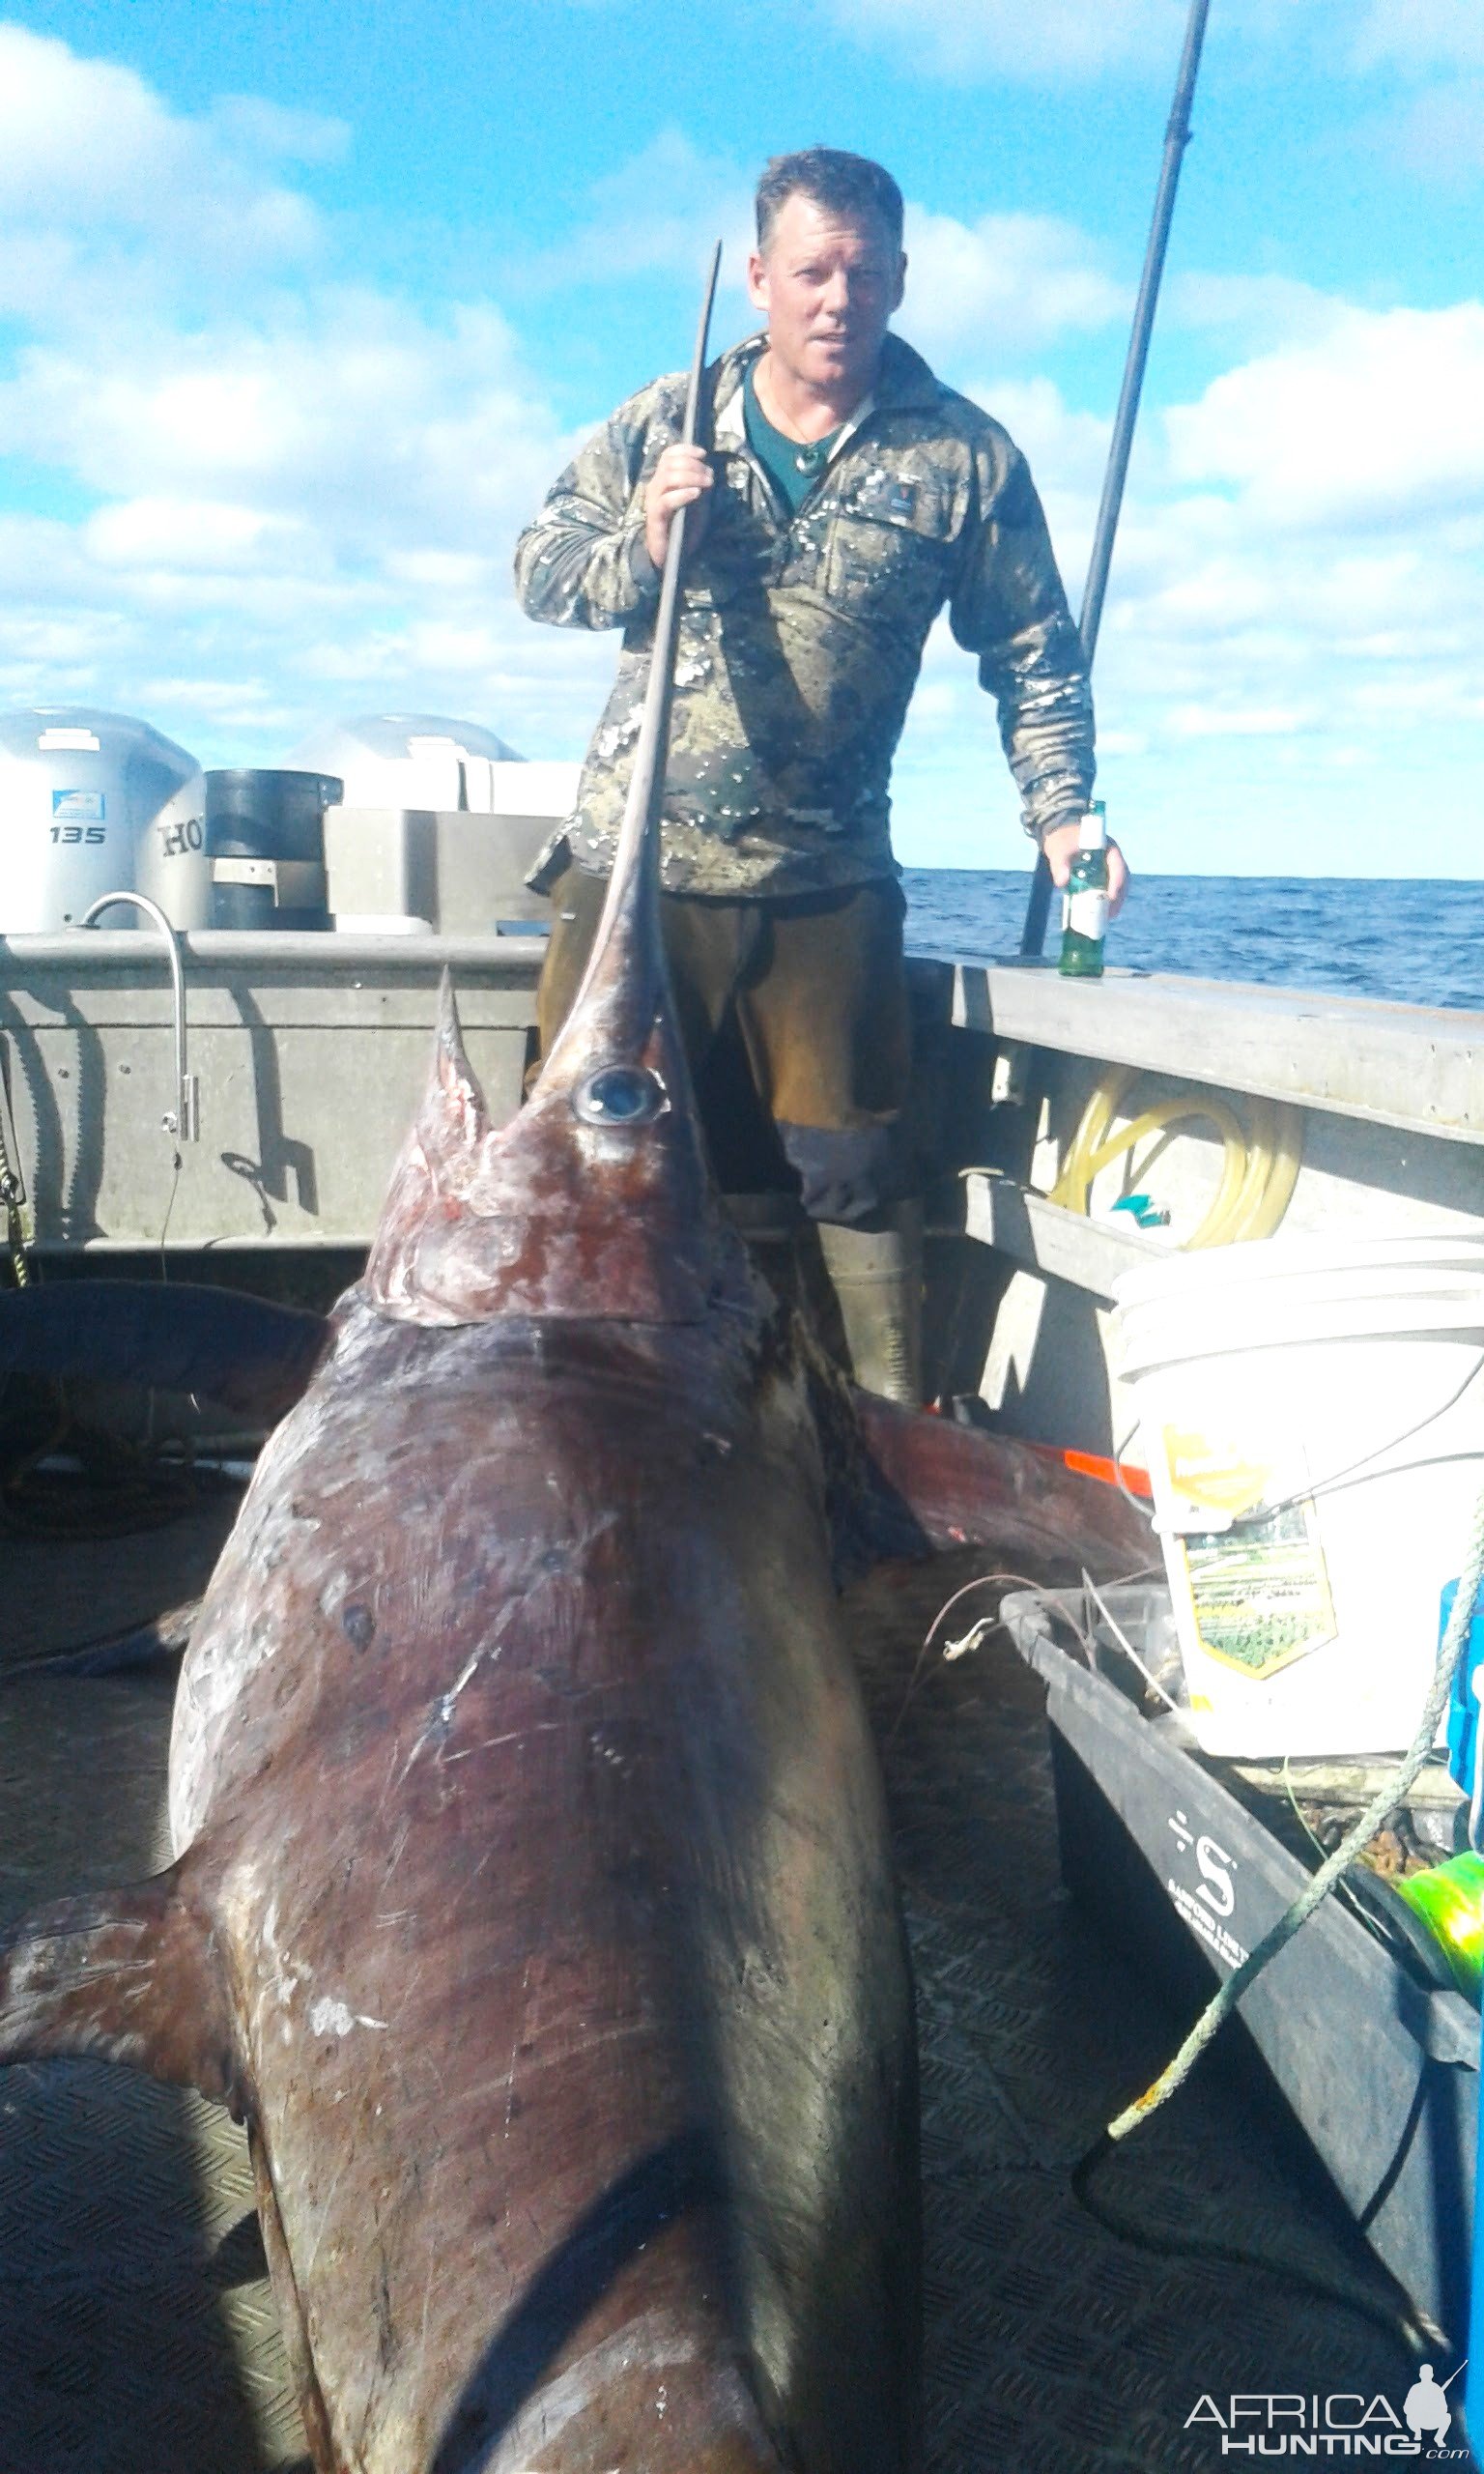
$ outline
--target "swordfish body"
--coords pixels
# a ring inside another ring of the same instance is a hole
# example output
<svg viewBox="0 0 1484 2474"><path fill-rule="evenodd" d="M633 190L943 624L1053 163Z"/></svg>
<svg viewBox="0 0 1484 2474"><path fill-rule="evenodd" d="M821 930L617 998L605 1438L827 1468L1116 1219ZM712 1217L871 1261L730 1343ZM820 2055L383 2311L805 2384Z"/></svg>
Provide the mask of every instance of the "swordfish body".
<svg viewBox="0 0 1484 2474"><path fill-rule="evenodd" d="M716 1202L667 999L650 886L631 870L575 1011L528 1107L502 1131L489 1125L446 989L431 1083L397 1167L364 1279L337 1309L319 1371L269 1443L202 1608L182 1675L171 1749L172 1872L131 1892L64 1905L16 1937L0 1978L0 2058L65 2051L109 2055L224 2096L248 2122L270 2265L317 2466L364 2474L898 2473L914 2460L918 2354L916 2109L910 1989L876 1765L835 1611L820 1442L794 1337Z"/></svg>
<svg viewBox="0 0 1484 2474"><path fill-rule="evenodd" d="M171 1811L178 1841L211 1852L213 1928L229 1965L271 2262L321 2462L393 2474L471 2468L899 2468L910 2462L917 2321L911 2008L875 1765L835 1619L816 1438L777 1324L731 1302L701 1322L642 1325L501 1315L453 1328L391 1317L370 1294L349 1302L313 1394L277 1433L198 1626L177 1706Z"/></svg>
<svg viewBox="0 0 1484 2474"><path fill-rule="evenodd" d="M175 1865L151 1883L47 1910L0 1947L0 2061L71 2053L112 2057L223 2098L248 2124L267 2252L316 2467L344 2474L906 2474L916 2458L919 2250L912 2002L875 1759L836 1612L826 1482L842 1469L894 1552L977 1538L1017 1554L1066 1541L1106 1571L1146 1551L1113 1495L1027 1450L833 1388L753 1268L714 1195L668 1004L652 906L630 879L536 1093L507 1128L491 1128L445 994L431 1081L400 1160L364 1278L334 1312L309 1387L270 1439L192 1632L178 1695L169 1771ZM282 1335L282 1387L299 1388L305 1341L298 1322ZM254 1383L273 1350L254 1327Z"/></svg>

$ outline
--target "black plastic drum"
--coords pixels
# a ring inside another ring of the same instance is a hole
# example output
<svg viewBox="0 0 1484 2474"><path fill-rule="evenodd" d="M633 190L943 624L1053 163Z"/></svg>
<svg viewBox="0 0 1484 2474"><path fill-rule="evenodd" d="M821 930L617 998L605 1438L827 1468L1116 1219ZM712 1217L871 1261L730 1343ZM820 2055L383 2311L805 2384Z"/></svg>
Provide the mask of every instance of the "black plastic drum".
<svg viewBox="0 0 1484 2474"><path fill-rule="evenodd" d="M343 783L332 777L311 772L239 768L205 773L205 847L213 876L212 925L220 929L326 931L331 925L327 902L323 820L325 808L343 799Z"/></svg>

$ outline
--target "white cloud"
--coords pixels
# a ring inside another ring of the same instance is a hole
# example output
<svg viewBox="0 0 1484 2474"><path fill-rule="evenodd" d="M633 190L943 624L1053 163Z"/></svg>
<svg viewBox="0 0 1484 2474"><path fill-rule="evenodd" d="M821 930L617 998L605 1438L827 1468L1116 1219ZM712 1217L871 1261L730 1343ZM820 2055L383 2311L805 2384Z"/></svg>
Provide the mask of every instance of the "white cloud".
<svg viewBox="0 0 1484 2474"><path fill-rule="evenodd" d="M1476 0L1370 0L1355 32L1352 58L1361 71L1384 64L1413 71L1464 66L1484 66L1484 14Z"/></svg>
<svg viewBox="0 0 1484 2474"><path fill-rule="evenodd" d="M1259 358L1215 379L1197 404L1173 411L1167 417L1175 471L1179 478L1240 485L1253 513L1267 522L1303 528L1356 521L1375 527L1427 510L1484 505L1484 302L1467 302L1441 311L1347 309L1323 336Z"/></svg>
<svg viewBox="0 0 1484 2474"><path fill-rule="evenodd" d="M515 609L508 572L512 541L570 447L507 318L489 303L414 305L327 277L331 239L290 173L343 147L339 127L236 98L190 118L172 111L132 72L76 57L63 45L0 28L0 71L10 72L12 159L0 181L0 284L27 332L0 385L0 454L96 502L76 522L16 516L0 524L0 694L97 700L142 710L220 755L272 757L317 709L390 699L483 713L534 753L580 747L613 661L612 641L531 627ZM1085 237L1052 218L991 217L973 227L919 213L913 220L915 332L932 349L949 331L949 298L999 360L1054 331L1096 326L1122 303ZM530 293L618 274L693 276L711 229L728 231L736 279L748 241L749 183L671 130L598 188L576 234L525 272ZM1046 382L1023 377L1004 392L1020 431L1071 447L1080 423ZM87 176L70 187L52 172L59 128L75 131ZM187 177L204 195L193 237L182 235L178 194ZM209 267L212 217L238 227L235 245ZM1080 463L1097 461L1099 425L1084 421ZM655 205L684 192L683 218Z"/></svg>
<svg viewBox="0 0 1484 2474"><path fill-rule="evenodd" d="M1031 81L1053 75L1090 77L1108 71L1177 60L1185 11L1181 0L1040 0L1032 7L1023 0L826 0L828 14L848 35L886 43L929 72L948 74L995 74Z"/></svg>
<svg viewBox="0 0 1484 2474"><path fill-rule="evenodd" d="M1329 865L1346 865L1345 800L1381 810L1388 783L1411 836L1401 852L1377 822L1374 846L1398 866L1458 868L1417 815L1417 782L1445 783L1476 741L1484 699L1484 441L1467 409L1484 396L1484 310L1362 312L1333 300L1279 293L1206 302L1239 336L1250 317L1260 333L1272 308L1292 313L1293 340L1237 362L1194 402L1145 421L1115 553L1096 678L1104 785L1125 821L1137 866L1148 832L1150 864L1186 866L1218 816L1232 839L1204 864L1314 865L1302 817L1324 831ZM915 713L903 749L903 848L912 855L1013 864L1013 824L971 666L940 628L929 641L926 674L936 709ZM1076 412L1040 378L969 384L967 390L1005 420L1029 454L1075 608L1101 478L1107 426ZM960 851L938 820L959 808L978 819L987 803L995 821L992 851L977 824Z"/></svg>
<svg viewBox="0 0 1484 2474"><path fill-rule="evenodd" d="M1182 704L1171 707L1166 726L1176 738L1264 737L1289 738L1311 726L1313 715L1298 705L1268 707L1234 702L1227 704Z"/></svg>
<svg viewBox="0 0 1484 2474"><path fill-rule="evenodd" d="M535 751L571 749L613 647L531 628L514 608L510 546L570 446L504 316L489 303L411 303L327 277L333 238L291 168L333 159L347 142L341 125L241 96L182 115L131 72L0 24L0 304L22 328L0 388L0 446L23 494L44 503L49 475L68 501L93 502L74 521L16 512L0 518L0 698L93 701L142 711L219 760L271 759L325 705L460 701Z"/></svg>
<svg viewBox="0 0 1484 2474"><path fill-rule="evenodd" d="M905 237L909 264L907 295L899 324L931 358L944 352L992 354L996 360L1024 356L1067 332L1093 331L1127 314L1127 293L1105 270L1099 249L1074 225L1059 217L1022 214L987 215L972 225L911 204L907 210Z"/></svg>
<svg viewBox="0 0 1484 2474"><path fill-rule="evenodd" d="M22 329L0 384L0 454L14 459L13 502L80 511L0 514L0 697L102 703L146 714L213 762L274 762L316 717L387 705L468 712L533 754L578 753L613 668L613 639L530 626L515 608L508 573L513 538L572 445L518 331L521 300L626 273L694 279L712 230L728 231L735 276L746 245L747 182L671 131L599 190L574 231L503 302L413 302L334 279L336 230L313 205L309 171L346 142L338 127L240 99L184 115L130 73L0 26L0 300ZM1362 312L1288 279L1184 277L1168 307L1230 364L1198 397L1141 431L1099 655L1099 698L1109 767L1196 767L1208 739L1226 777L1413 768L1416 748L1479 726L1484 651L1484 306ZM1086 235L1051 217L989 216L972 224L913 207L904 333L1008 426L1029 454L1075 602L1102 474L1108 423L1072 404L1033 363L1042 344L1124 321L1122 290ZM965 762L1009 816L1011 797L971 664L938 628L904 754L902 788L932 779L939 812ZM74 185L56 174L60 131L90 137ZM1107 12L1051 10L1035 40L1103 21ZM683 219L657 203L685 189ZM191 216L170 187L190 179Z"/></svg>
<svg viewBox="0 0 1484 2474"><path fill-rule="evenodd" d="M0 384L0 450L61 467L98 492L120 496L241 498L277 511L304 507L367 536L402 537L421 524L461 535L522 498L556 448L556 436L504 318L489 307L455 308L436 318L369 292L325 288L204 331L156 331L145 338L63 339L26 348L13 379Z"/></svg>
<svg viewBox="0 0 1484 2474"><path fill-rule="evenodd" d="M1477 728L1484 663L1484 444L1428 406L1430 393L1478 383L1476 356L1484 353L1484 311L1468 302L1445 312L1344 313L1323 339L1240 364L1163 425L1174 450L1161 469L1157 424L1119 537L1099 659L1099 710L1113 732L1144 735L1153 768L1138 776L1157 801L1160 763L1206 740L1226 745L1224 784L1242 780L1267 802L1259 825L1313 796L1339 834L1338 785L1359 766L1372 807L1388 781L1408 814L1429 766L1441 780ZM1232 813L1232 799L1218 776L1213 794ZM1414 840L1407 864L1427 866Z"/></svg>
<svg viewBox="0 0 1484 2474"><path fill-rule="evenodd" d="M974 378L971 373L961 390L1002 423L1027 456L1042 491L1095 500L1099 490L1111 428L1111 419L1071 409L1055 384L1044 376Z"/></svg>
<svg viewBox="0 0 1484 2474"><path fill-rule="evenodd" d="M860 41L889 46L915 67L934 74L993 76L1031 81L1164 70L1173 78L1189 13L1187 0L1042 0L1032 8L1022 0L817 0L837 28ZM1412 74L1484 65L1484 15L1476 0L1228 0L1217 20L1217 30L1250 48L1271 44L1333 70L1338 65L1360 76L1382 67Z"/></svg>
<svg viewBox="0 0 1484 2474"><path fill-rule="evenodd" d="M0 220L9 247L42 236L55 269L86 270L89 239L101 235L111 256L128 235L147 236L155 249L221 280L250 267L297 262L314 250L321 221L307 198L263 172L275 158L323 158L345 143L341 125L237 98L193 120L174 113L134 72L112 63L79 58L64 43L0 22Z"/></svg>
<svg viewBox="0 0 1484 2474"><path fill-rule="evenodd" d="M572 748L578 697L596 708L595 672L612 664L612 647L532 629L514 607L509 565L512 543L568 449L502 318L484 307L432 317L369 294L326 290L214 330L100 338L88 357L71 337L31 347L0 392L0 446L92 489L101 502L79 525L0 527L0 690L15 701L67 696L144 709L162 685L201 676L233 687L216 701L185 700L222 733L251 731L259 757L280 753L261 734L295 736L316 709L384 700L446 706L450 692L534 752Z"/></svg>
<svg viewBox="0 0 1484 2474"><path fill-rule="evenodd" d="M723 240L722 287L735 291L744 287L747 258L754 242L753 182L725 158L703 156L681 131L671 127L616 171L593 184L583 218L570 234L528 261L516 276L520 290L549 290L569 284L644 279L660 273L695 280L699 291L714 240Z"/></svg>
<svg viewBox="0 0 1484 2474"><path fill-rule="evenodd" d="M1214 273L1193 270L1177 270L1167 278L1159 316L1175 325L1219 337L1229 346L1252 352L1326 334L1346 315L1346 304L1300 279L1274 273Z"/></svg>
<svg viewBox="0 0 1484 2474"><path fill-rule="evenodd" d="M287 107L253 96L230 96L218 99L210 109L209 127L223 136L234 149L249 150L259 158L309 164L339 163L350 153L352 132L346 122L298 107Z"/></svg>
<svg viewBox="0 0 1484 2474"><path fill-rule="evenodd" d="M107 567L152 570L165 566L230 574L243 569L289 568L304 555L307 528L300 523L274 518L260 509L218 502L153 498L122 502L99 509L82 527L82 541L87 552Z"/></svg>

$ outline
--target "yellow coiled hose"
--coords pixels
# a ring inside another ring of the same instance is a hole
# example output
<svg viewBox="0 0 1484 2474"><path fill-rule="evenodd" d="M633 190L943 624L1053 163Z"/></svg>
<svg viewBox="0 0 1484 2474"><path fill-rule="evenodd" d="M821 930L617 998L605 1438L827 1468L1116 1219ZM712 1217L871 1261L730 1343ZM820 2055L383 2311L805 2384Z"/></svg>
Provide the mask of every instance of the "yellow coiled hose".
<svg viewBox="0 0 1484 2474"><path fill-rule="evenodd" d="M1191 1250L1265 1238L1279 1224L1291 1199L1301 1161L1302 1120L1299 1111L1283 1104L1253 1100L1247 1128L1224 1102L1205 1093L1185 1092L1157 1101L1113 1134L1109 1129L1136 1070L1123 1067L1107 1074L1091 1094L1049 1199L1073 1212L1087 1217L1095 1177L1147 1136L1183 1122L1198 1119L1213 1126L1223 1141L1223 1165L1216 1196L1186 1247Z"/></svg>

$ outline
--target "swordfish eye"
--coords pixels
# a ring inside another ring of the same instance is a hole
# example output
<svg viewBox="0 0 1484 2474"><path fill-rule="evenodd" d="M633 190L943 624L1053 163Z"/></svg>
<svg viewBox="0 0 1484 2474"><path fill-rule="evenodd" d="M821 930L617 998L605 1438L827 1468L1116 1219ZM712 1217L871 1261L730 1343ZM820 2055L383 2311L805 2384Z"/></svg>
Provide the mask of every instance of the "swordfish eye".
<svg viewBox="0 0 1484 2474"><path fill-rule="evenodd" d="M590 1124L616 1127L638 1126L651 1122L670 1105L662 1082L647 1069L613 1064L596 1070L575 1092L572 1105L578 1117Z"/></svg>

